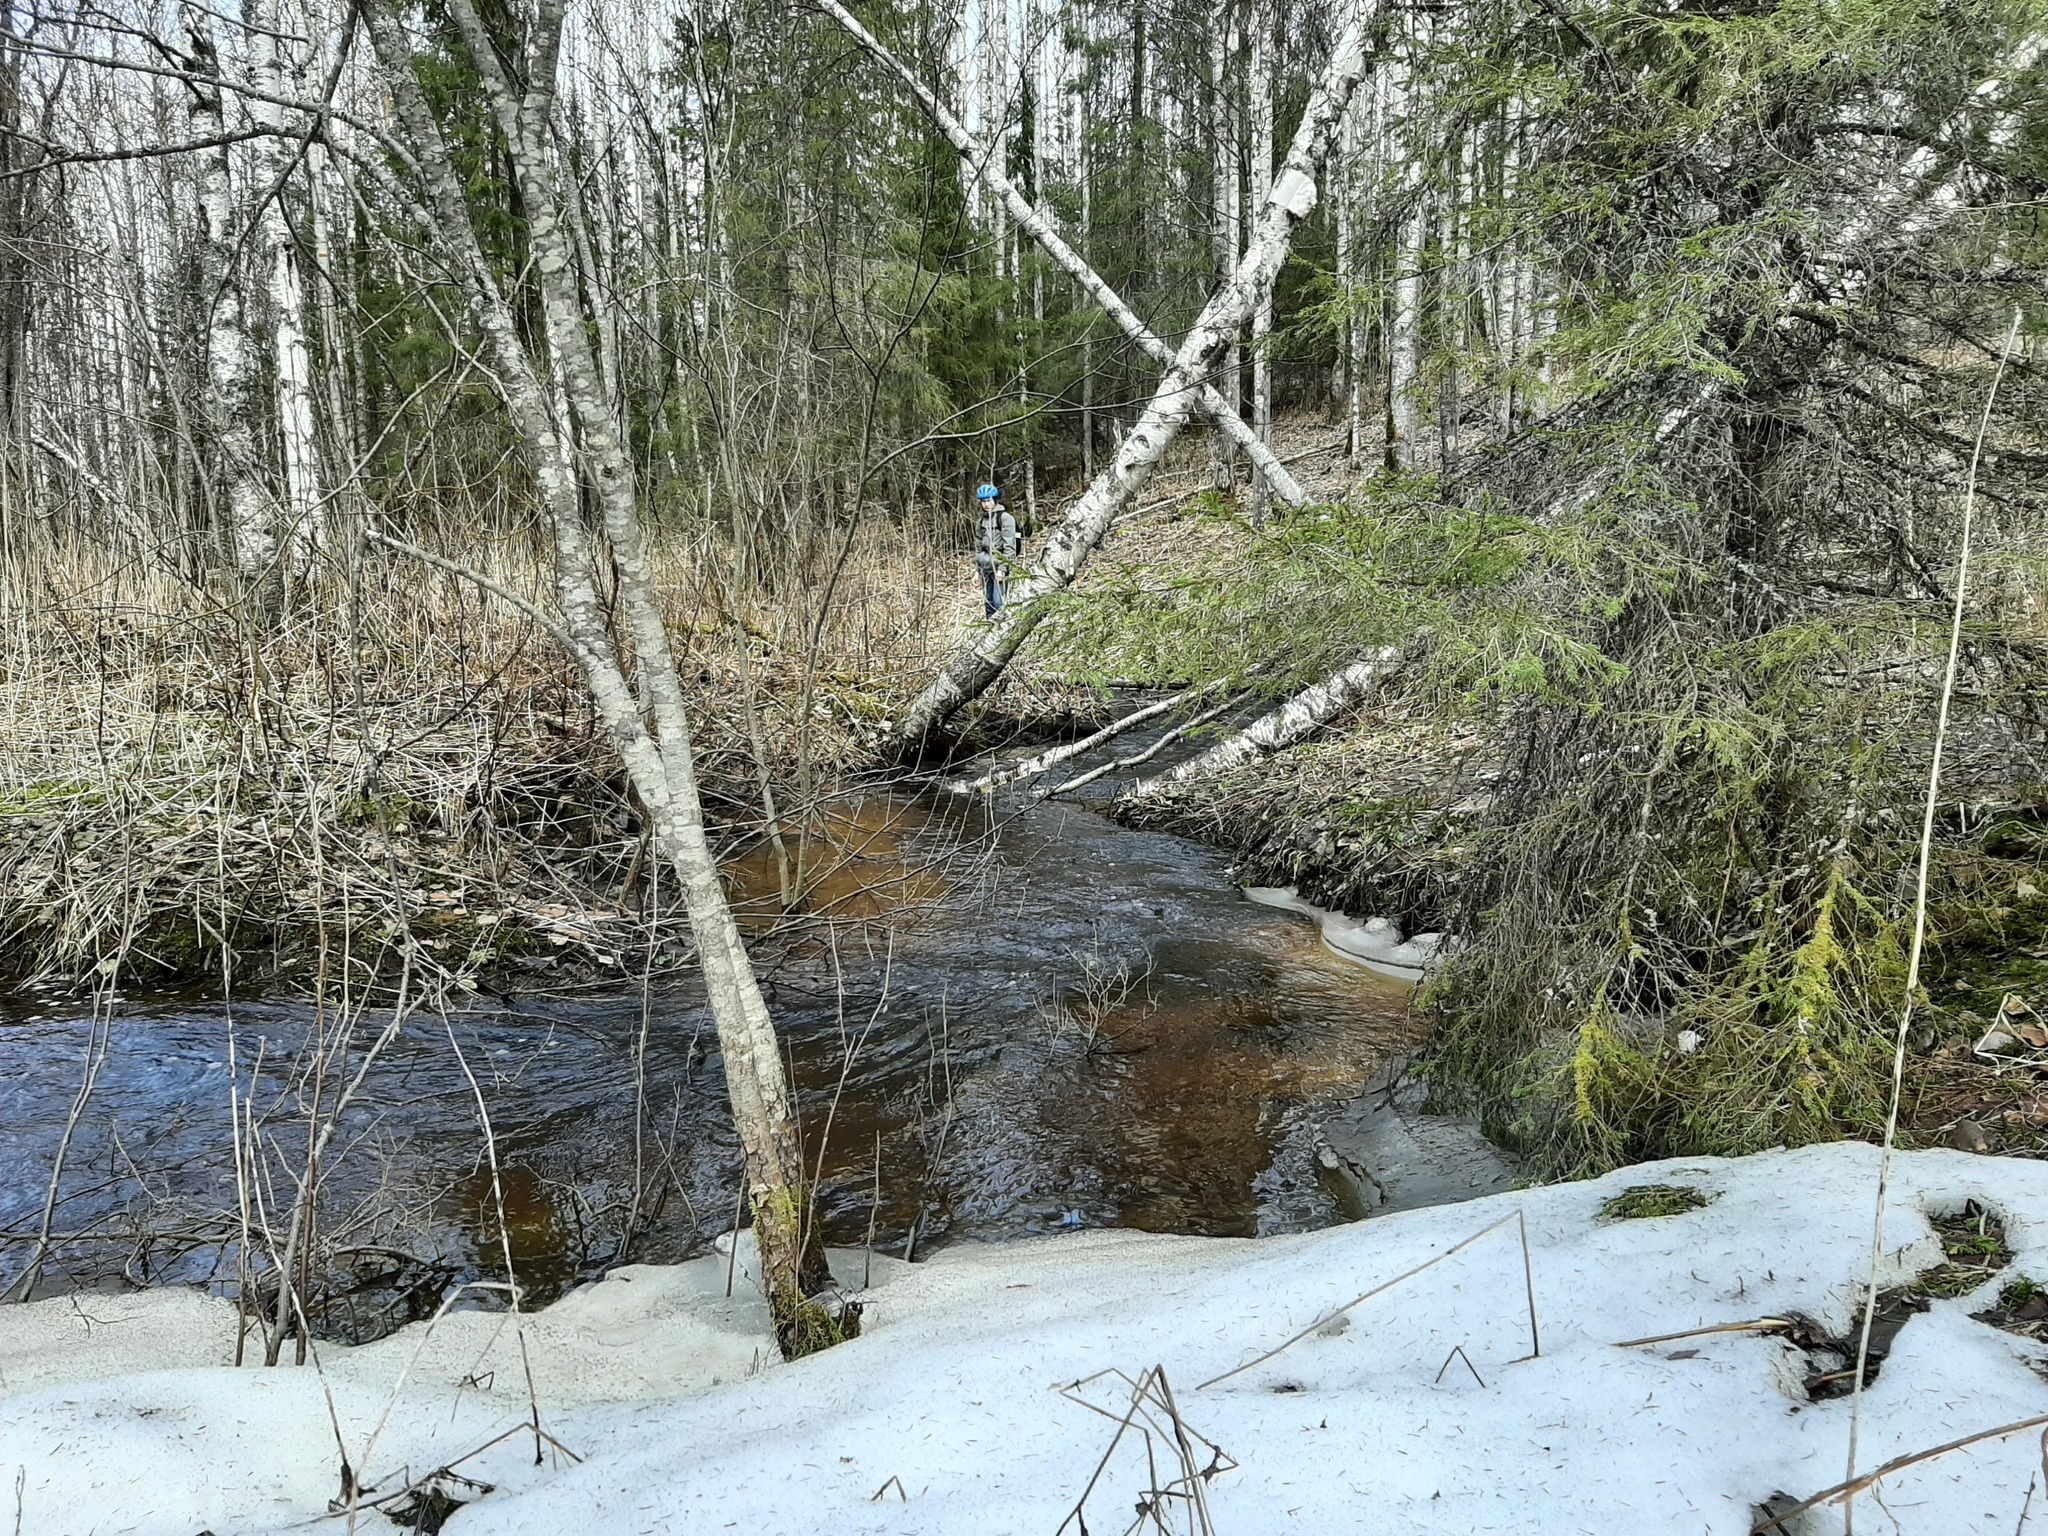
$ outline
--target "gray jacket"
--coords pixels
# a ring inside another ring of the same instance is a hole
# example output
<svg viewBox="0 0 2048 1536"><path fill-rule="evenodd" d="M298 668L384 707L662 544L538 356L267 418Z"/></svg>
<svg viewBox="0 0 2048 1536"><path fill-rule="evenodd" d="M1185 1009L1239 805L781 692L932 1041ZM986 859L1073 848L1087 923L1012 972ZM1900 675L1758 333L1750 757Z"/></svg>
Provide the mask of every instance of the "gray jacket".
<svg viewBox="0 0 2048 1536"><path fill-rule="evenodd" d="M1021 540L1015 519L997 502L991 511L984 513L980 519L976 547L976 565L983 571L1000 569L1003 563L1015 560L1021 553Z"/></svg>

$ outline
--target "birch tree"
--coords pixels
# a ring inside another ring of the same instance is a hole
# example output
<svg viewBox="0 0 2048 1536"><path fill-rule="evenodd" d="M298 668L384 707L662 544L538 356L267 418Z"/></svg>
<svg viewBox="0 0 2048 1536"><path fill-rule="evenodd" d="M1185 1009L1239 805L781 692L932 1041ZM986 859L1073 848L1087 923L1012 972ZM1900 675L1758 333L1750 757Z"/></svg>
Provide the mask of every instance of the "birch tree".
<svg viewBox="0 0 2048 1536"><path fill-rule="evenodd" d="M1252 207L1263 207L1272 189L1274 137L1275 0L1250 0L1253 26L1248 88L1250 155L1248 194ZM1253 435L1261 447L1270 444L1272 417L1271 347L1273 320L1273 295L1270 283L1255 305L1251 319ZM1254 519L1264 517L1269 489L1266 474L1255 459L1251 490Z"/></svg>
<svg viewBox="0 0 2048 1536"><path fill-rule="evenodd" d="M1241 255L1241 169L1238 156L1239 122L1235 96L1235 64L1238 47L1236 0L1226 0L1211 27L1211 72L1212 206L1214 261L1218 282L1235 271ZM1227 346L1218 375L1222 395L1234 415L1241 405L1241 381L1237 343L1234 336ZM1236 472L1236 439L1220 433L1217 448L1216 484L1220 490L1234 487Z"/></svg>
<svg viewBox="0 0 2048 1536"><path fill-rule="evenodd" d="M388 0L373 0L364 11L397 124L436 236L469 294L495 377L537 485L554 547L556 635L574 657L604 726L651 818L651 845L677 875L716 1026L746 1173L769 1308L783 1352L802 1355L857 1329L857 1310L831 1311L814 1299L831 1286L819 1236L809 1212L791 1097L773 1024L724 893L706 835L684 692L657 594L636 483L577 290L582 275L550 146L565 0L542 0L513 70L500 61L498 45L469 0L454 0L451 12L490 105L524 201L546 341L538 356L529 352L503 286L485 256L442 132L414 70L414 44ZM596 502L604 553L584 527L584 484ZM616 629L601 588L608 582L616 591ZM566 413L556 412L550 381L565 399Z"/></svg>
<svg viewBox="0 0 2048 1536"><path fill-rule="evenodd" d="M221 62L209 13L188 8L185 68L189 99L187 120L192 140L210 146L200 151L197 206L205 361L201 411L209 430L213 491L226 519L226 534L234 565L245 581L260 581L274 570L278 554L277 533L261 448L260 367L240 258L243 227L233 178Z"/></svg>
<svg viewBox="0 0 2048 1536"><path fill-rule="evenodd" d="M299 83L286 77L284 23L273 0L244 0L244 28L254 90L250 98L250 116L268 134L263 143L269 152L259 160L262 176L252 244L259 269L267 270L276 409L283 468L282 525L266 541L286 578L303 578L310 566L324 506L317 454L314 387L308 343L307 309L295 238L287 214L286 188L295 170L296 146L286 135L285 109L278 102Z"/></svg>
<svg viewBox="0 0 2048 1536"><path fill-rule="evenodd" d="M1149 329L1124 298L1096 273L1067 242L1049 212L1024 194L1004 172L995 146L982 144L917 77L836 0L817 0L819 7L846 29L869 55L901 78L934 123L960 153L965 170L996 199L1003 211L1147 354L1171 369L1177 354ZM1194 383L1200 405L1215 423L1220 434L1248 454L1287 504L1299 507L1307 500L1295 479L1239 414L1229 399L1204 377Z"/></svg>
<svg viewBox="0 0 2048 1536"><path fill-rule="evenodd" d="M1160 460L1199 398L1202 379L1272 286L1296 228L1315 206L1318 174L1329 151L1339 120L1368 65L1363 30L1355 19L1346 23L1323 78L1311 95L1272 193L1262 208L1244 259L1201 312L1113 463L1101 473L1053 531L1035 568L1012 589L1008 603L987 625L956 647L938 677L921 692L896 727L895 738L902 747L917 749L949 717L993 683L1045 613L1043 599L1070 586Z"/></svg>

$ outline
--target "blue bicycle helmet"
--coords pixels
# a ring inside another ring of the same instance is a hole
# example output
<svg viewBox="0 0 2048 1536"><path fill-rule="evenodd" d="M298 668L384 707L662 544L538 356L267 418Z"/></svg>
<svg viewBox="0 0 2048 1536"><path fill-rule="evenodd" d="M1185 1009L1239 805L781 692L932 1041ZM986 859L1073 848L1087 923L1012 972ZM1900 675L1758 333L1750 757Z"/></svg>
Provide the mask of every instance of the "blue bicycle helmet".
<svg viewBox="0 0 2048 1536"><path fill-rule="evenodd" d="M991 500L998 497L999 491L995 485L990 483L984 483L978 487L976 494L978 499Z"/></svg>

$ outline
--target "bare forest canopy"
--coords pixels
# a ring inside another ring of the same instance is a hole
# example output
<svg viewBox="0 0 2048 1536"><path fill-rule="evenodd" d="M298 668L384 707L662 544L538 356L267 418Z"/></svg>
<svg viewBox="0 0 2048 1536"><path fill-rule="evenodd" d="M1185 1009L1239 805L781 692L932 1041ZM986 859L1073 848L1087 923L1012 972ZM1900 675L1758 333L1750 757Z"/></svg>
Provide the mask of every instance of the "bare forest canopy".
<svg viewBox="0 0 2048 1536"><path fill-rule="evenodd" d="M994 705L1029 716L1034 685L1185 681L1237 701L1391 688L1439 772L1398 793L1365 755L1250 761L1131 812L1238 840L1368 910L1465 936L1435 988L1441 1072L1554 1169L1864 1131L1879 1119L1966 483L1982 418L1962 672L1934 888L1944 954L2007 957L2043 942L2048 416L2040 343L2048 246L2048 7L2039 0L1359 0L974 0L929 4L244 0L238 5L9 7L0 36L0 554L12 700L0 868L17 968L102 975L230 970L356 889L410 965L469 981L475 968L418 941L431 901L392 872L430 837L489 862L505 911L545 912L557 843L624 905L657 868L681 883L698 952L730 961L734 1028L772 1080L775 1045L705 841L786 830L840 773L945 744L1019 654L1031 664ZM961 597L975 485L993 479L1031 538L1010 609L986 626ZM1178 439L1176 486L1203 514L1114 543ZM1274 421L1312 424L1320 480L1273 460Z"/></svg>

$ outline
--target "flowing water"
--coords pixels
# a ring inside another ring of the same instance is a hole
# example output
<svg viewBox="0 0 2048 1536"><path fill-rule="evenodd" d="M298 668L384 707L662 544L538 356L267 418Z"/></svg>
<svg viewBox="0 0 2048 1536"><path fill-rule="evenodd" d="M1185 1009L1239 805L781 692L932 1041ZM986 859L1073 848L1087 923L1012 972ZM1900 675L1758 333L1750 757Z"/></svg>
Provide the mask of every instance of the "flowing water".
<svg viewBox="0 0 2048 1536"><path fill-rule="evenodd" d="M1417 1037L1406 988L1329 953L1311 922L1245 902L1217 852L1172 836L1132 832L1080 808L959 805L874 797L739 859L729 873L794 1070L829 1243L894 1253L1080 1226L1250 1237L1342 1219L1309 1154L1313 1123ZM413 1016L373 1070L322 1169L320 1221L343 1266L323 1326L347 1337L377 1332L435 1299L449 1280L503 1268L472 1068L495 1136L514 1268L543 1297L617 1262L629 1213L641 1214L632 1258L676 1260L733 1224L739 1170L714 1031L700 998L681 981L642 992L526 997L449 1016ZM267 1135L294 1166L303 1161L307 1121L283 1085L317 1021L305 1006L128 1001L116 1007L106 1059L74 1131L55 1228L67 1237L43 1286L214 1280L239 1207L230 1127L229 1026L241 1083L268 1109ZM14 1004L0 1018L0 1217L18 1270L80 1082L91 1024L75 1006ZM800 859L808 873L796 920L778 924L783 870ZM249 1199L281 1227L294 1196L274 1173Z"/></svg>

